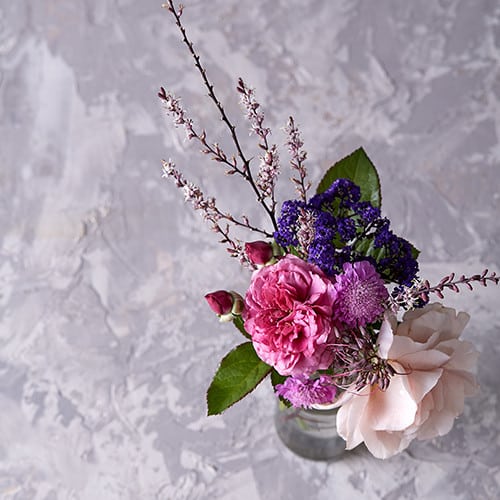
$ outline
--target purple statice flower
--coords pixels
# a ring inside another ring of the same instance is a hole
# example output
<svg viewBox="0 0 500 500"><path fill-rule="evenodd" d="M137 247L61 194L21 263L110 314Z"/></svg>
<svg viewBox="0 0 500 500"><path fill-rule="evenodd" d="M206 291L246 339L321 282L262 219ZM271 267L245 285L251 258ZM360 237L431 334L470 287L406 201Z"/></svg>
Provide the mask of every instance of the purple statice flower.
<svg viewBox="0 0 500 500"><path fill-rule="evenodd" d="M299 407L310 408L314 405L319 404L327 404L332 403L336 395L336 387L334 386L332 377L326 375L322 375L315 379L311 379L304 375L296 375L286 379L283 384L279 384L275 386L275 390L279 395L287 400L295 407Z"/></svg>
<svg viewBox="0 0 500 500"><path fill-rule="evenodd" d="M379 249L383 256L378 261L376 266L381 275L388 278L402 285L411 286L412 282L416 279L418 271L418 263L412 252L412 247L408 241L394 234L389 228L389 220L380 218L380 222L374 234L373 245L375 249Z"/></svg>
<svg viewBox="0 0 500 500"><path fill-rule="evenodd" d="M309 202L312 207L323 210L343 208L352 208L352 205L358 202L360 198L360 188L350 180L341 178L334 181L330 187L327 190L312 197Z"/></svg>
<svg viewBox="0 0 500 500"><path fill-rule="evenodd" d="M298 251L305 260L316 265L330 277L342 273L343 265L348 262L369 261L384 280L391 281L401 285L409 286L417 276L418 266L413 247L405 240L395 235L390 229L389 219L381 217L380 209L367 201L362 201L360 188L349 179L336 179L327 190L314 196L307 202L292 200L284 202L278 221L278 230L274 235L277 243L286 248Z"/></svg>
<svg viewBox="0 0 500 500"><path fill-rule="evenodd" d="M335 284L334 286L337 292L337 296L335 308L337 318L349 327L362 327L378 318L385 310L384 304L388 298L388 292L382 280L372 264L366 261L352 263L345 263L343 267L343 273L337 275Z"/></svg>
<svg viewBox="0 0 500 500"><path fill-rule="evenodd" d="M374 222L381 217L380 209L372 205L368 202L358 202L354 208L357 215L362 219L365 224L373 223Z"/></svg>
<svg viewBox="0 0 500 500"><path fill-rule="evenodd" d="M273 236L278 244L284 247L297 246L299 243L297 234L299 230L298 224L298 220L301 213L301 209L305 209L305 203L300 201L292 200L288 200L283 203L280 215L277 222L278 224L278 229Z"/></svg>

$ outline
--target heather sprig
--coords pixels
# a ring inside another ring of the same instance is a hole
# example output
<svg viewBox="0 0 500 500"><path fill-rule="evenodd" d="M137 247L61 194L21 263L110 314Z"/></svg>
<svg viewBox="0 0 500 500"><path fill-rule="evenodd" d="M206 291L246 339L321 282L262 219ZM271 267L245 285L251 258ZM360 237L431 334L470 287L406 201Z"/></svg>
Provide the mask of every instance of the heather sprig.
<svg viewBox="0 0 500 500"><path fill-rule="evenodd" d="M393 304L408 309L413 308L415 303L424 304L429 302L430 298L430 294L436 294L440 299L444 298L444 291L449 289L459 294L461 286L466 286L469 290L473 291L473 282L486 287L489 283L493 283L497 285L500 283L500 277L494 272L489 273L487 268L480 274L476 274L468 277L461 275L459 279L455 279L455 272L443 277L437 285L431 286L429 280L418 281L409 287L401 287L397 289L391 300Z"/></svg>
<svg viewBox="0 0 500 500"><path fill-rule="evenodd" d="M167 112L174 117L174 123L177 127L181 125L185 130L186 136L189 140L195 139L199 141L203 148L201 153L211 155L212 159L218 162L223 163L229 168L225 174L231 175L237 172L237 159L233 156L229 159L225 153L217 143L210 144L207 140L207 135L205 130L197 131L194 127L194 122L187 114L186 110L180 104L181 99L175 96L161 87L158 95L165 105Z"/></svg>
<svg viewBox="0 0 500 500"><path fill-rule="evenodd" d="M311 183L306 180L307 174L307 170L304 164L307 157L307 152L303 148L304 144L302 140L298 129L295 124L293 117L290 116L284 130L287 135L287 139L286 143L291 158L290 163L291 168L297 171L298 175L298 178L293 177L291 178L302 201L307 202L307 190L311 187Z"/></svg>
<svg viewBox="0 0 500 500"><path fill-rule="evenodd" d="M259 168L256 183L263 197L271 199L271 207L274 212L276 206L275 193L275 186L280 170L279 156L276 144L269 145L268 138L272 130L264 126L264 114L261 109L260 105L255 98L255 90L247 86L241 77L239 78L237 88L240 98L241 103L245 109L247 117L251 125L251 131L259 137L259 147L263 150L263 154L259 156Z"/></svg>
<svg viewBox="0 0 500 500"><path fill-rule="evenodd" d="M270 219L275 230L277 227L275 213L275 203L272 198L270 205L266 200L258 186L250 168L250 159L247 158L243 150L236 132L236 127L230 120L223 106L215 93L213 85L207 77L207 71L201 63L200 57L194 48L193 44L188 37L184 25L182 24L181 17L183 13L183 6L181 5L176 9L172 0L168 0L166 4L163 5L173 16L182 36L182 40L188 49L195 62L195 66L200 74L204 84L208 91L208 95L218 110L221 120L229 131L234 146L237 153L228 160L226 155L220 150L215 150L216 158L219 157L221 161L230 167L229 174L239 174L247 181L257 197L258 201L262 206ZM211 154L215 153L207 146L207 151ZM163 99L162 93L161 89L159 96Z"/></svg>
<svg viewBox="0 0 500 500"><path fill-rule="evenodd" d="M170 160L167 161L163 160L163 177L173 179L177 187L183 191L185 201L190 203L194 209L201 212L205 220L211 223L211 229L215 232L222 236L220 243L226 244L228 252L234 257L238 258L242 264L246 265L250 264L247 258L241 241L234 239L230 236L230 230L229 223L257 232L265 234L262 230L251 225L246 216L242 216L241 220L235 219L232 215L219 210L216 204L216 199L212 197L206 197L198 186L187 180L181 172L177 170L174 163ZM225 224L221 224L224 220Z"/></svg>
<svg viewBox="0 0 500 500"><path fill-rule="evenodd" d="M246 116L250 122L251 126L251 132L255 133L260 139L260 147L266 151L269 147L267 138L271 131L270 129L264 126L264 114L259 103L256 101L255 94L255 89L248 87L240 76L236 89L240 96L240 101L246 112Z"/></svg>

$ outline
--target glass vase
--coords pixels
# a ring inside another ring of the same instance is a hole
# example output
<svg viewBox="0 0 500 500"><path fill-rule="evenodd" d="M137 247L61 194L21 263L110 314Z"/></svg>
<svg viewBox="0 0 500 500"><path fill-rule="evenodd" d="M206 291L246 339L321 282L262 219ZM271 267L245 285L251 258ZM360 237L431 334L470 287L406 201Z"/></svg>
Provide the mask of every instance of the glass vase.
<svg viewBox="0 0 500 500"><path fill-rule="evenodd" d="M275 413L275 427L280 440L293 452L302 457L313 460L332 460L340 458L345 452L345 441L337 434L336 422L337 409L319 409L287 408L280 402Z"/></svg>

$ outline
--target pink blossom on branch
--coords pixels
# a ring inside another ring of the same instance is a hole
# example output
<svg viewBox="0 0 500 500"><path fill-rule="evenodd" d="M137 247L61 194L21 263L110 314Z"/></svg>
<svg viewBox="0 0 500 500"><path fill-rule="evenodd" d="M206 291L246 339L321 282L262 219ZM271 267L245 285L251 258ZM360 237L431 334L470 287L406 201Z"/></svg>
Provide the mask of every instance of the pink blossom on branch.
<svg viewBox="0 0 500 500"><path fill-rule="evenodd" d="M266 151L264 155L260 157L260 163L256 183L261 192L263 197L274 198L274 191L280 168L279 161L279 157L276 145L273 145Z"/></svg>
<svg viewBox="0 0 500 500"><path fill-rule="evenodd" d="M307 190L311 187L311 182L306 182L307 172L304 162L307 158L307 154L305 150L303 150L303 144L299 131L294 122L293 117L290 117L284 130L287 135L287 140L286 144L291 158L290 165L292 169L297 171L299 178L291 178L292 182L296 185L296 189L302 200L307 202Z"/></svg>
<svg viewBox="0 0 500 500"><path fill-rule="evenodd" d="M251 125L251 131L255 133L260 139L259 146L264 152L260 157L259 169L256 181L256 185L261 193L262 198L270 198L273 210L275 206L274 191L276 183L280 170L279 156L276 144L269 145L268 140L268 136L271 132L269 128L264 127L264 114L261 110L260 104L255 100L255 90L247 86L243 80L239 77L237 90L240 94L241 102L246 111L246 115Z"/></svg>

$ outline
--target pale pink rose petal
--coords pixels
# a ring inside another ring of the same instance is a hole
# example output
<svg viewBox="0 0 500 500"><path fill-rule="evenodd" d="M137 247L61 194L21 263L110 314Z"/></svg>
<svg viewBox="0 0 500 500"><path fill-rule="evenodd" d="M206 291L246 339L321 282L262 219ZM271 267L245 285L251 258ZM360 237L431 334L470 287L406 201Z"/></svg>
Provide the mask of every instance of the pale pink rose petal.
<svg viewBox="0 0 500 500"><path fill-rule="evenodd" d="M469 385L470 381L461 376L458 372L445 372L441 378L439 383L442 388L443 403L443 407L454 413L454 416L457 416L464 411L464 399L466 394L466 390Z"/></svg>
<svg viewBox="0 0 500 500"><path fill-rule="evenodd" d="M417 344L410 337L400 336L399 334L394 336L388 355L388 359L397 360L401 358L401 357L410 353L417 352L421 350L422 344Z"/></svg>
<svg viewBox="0 0 500 500"><path fill-rule="evenodd" d="M412 329L411 338L418 342L426 342L429 336L438 330L443 341L453 338L458 338L469 321L470 316L463 312L456 313L454 309L446 307L439 303L434 303L426 306L426 312L423 316L421 313L422 309L418 309L405 313L404 319L407 323L400 325L401 331L397 333L403 335L408 335L408 328L410 324Z"/></svg>
<svg viewBox="0 0 500 500"><path fill-rule="evenodd" d="M411 376L402 376L404 382L408 387L408 389L413 399L416 403L420 403L425 396L436 386L443 372L442 369L437 368L432 370L420 371L416 370L411 373Z"/></svg>
<svg viewBox="0 0 500 500"><path fill-rule="evenodd" d="M384 391L380 390L377 386L373 386L368 402L365 406L363 421L367 421L370 427L375 430L394 431L402 430L411 425L414 421L417 408L417 404L409 393L405 384L402 376L394 376L391 380L389 388Z"/></svg>
<svg viewBox="0 0 500 500"><path fill-rule="evenodd" d="M378 351L378 355L383 359L387 359L389 351L392 345L394 337L393 330L396 326L396 319L393 315L392 317L385 317L382 323L377 339Z"/></svg>
<svg viewBox="0 0 500 500"><path fill-rule="evenodd" d="M361 430L360 422L363 415L365 406L368 402L369 387L365 387L363 390L349 398L349 404L345 404L338 410L336 422L338 434L346 441L346 449L350 450L359 445L363 441L363 437Z"/></svg>
<svg viewBox="0 0 500 500"><path fill-rule="evenodd" d="M413 371L416 370L433 370L434 368L442 366L450 360L450 356L438 350L432 349L433 350L419 351L398 356L397 358L400 364L404 365L408 369ZM392 357L392 350L391 355Z"/></svg>
<svg viewBox="0 0 500 500"><path fill-rule="evenodd" d="M430 413L431 416L419 427L416 433L416 437L420 440L429 439L447 434L453 427L455 416L451 411L443 410L439 412L435 411Z"/></svg>
<svg viewBox="0 0 500 500"><path fill-rule="evenodd" d="M428 397L424 397L421 401L415 418L415 421L412 427L414 432L416 433L423 423L428 419L431 412L435 410L434 399L432 394L429 394Z"/></svg>
<svg viewBox="0 0 500 500"><path fill-rule="evenodd" d="M377 431L367 428L364 434L364 441L367 448L372 454L375 457L381 459L387 459L403 451L409 444L413 438L405 435L406 434L402 431L391 432Z"/></svg>
<svg viewBox="0 0 500 500"><path fill-rule="evenodd" d="M468 372L473 371L476 367L479 354L470 342L457 340L449 340L440 344L439 349L448 354L452 355L447 365L447 369Z"/></svg>

